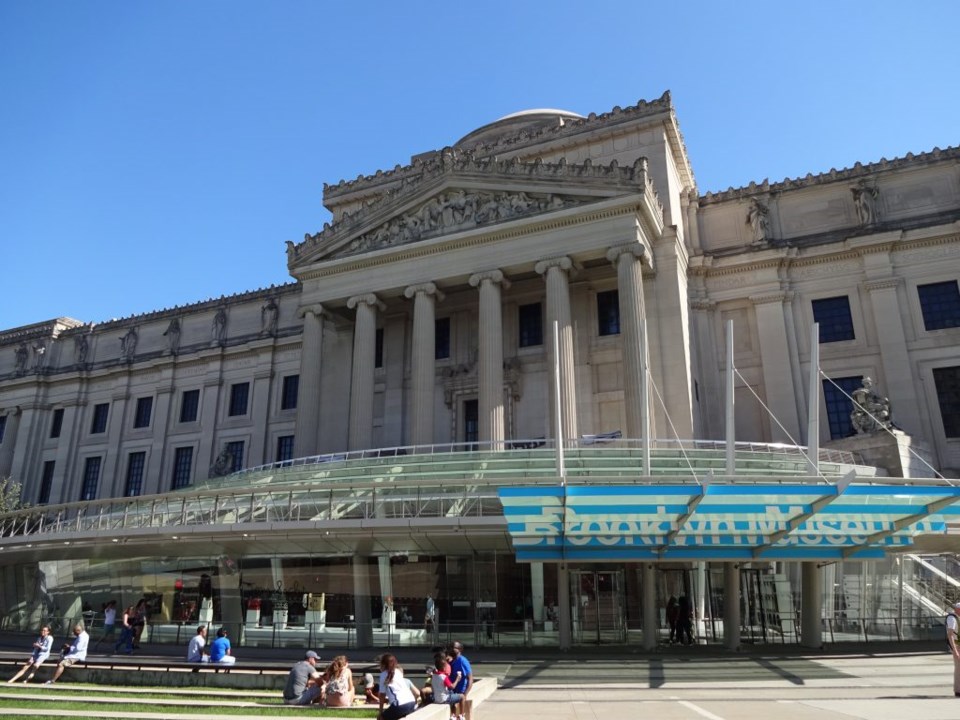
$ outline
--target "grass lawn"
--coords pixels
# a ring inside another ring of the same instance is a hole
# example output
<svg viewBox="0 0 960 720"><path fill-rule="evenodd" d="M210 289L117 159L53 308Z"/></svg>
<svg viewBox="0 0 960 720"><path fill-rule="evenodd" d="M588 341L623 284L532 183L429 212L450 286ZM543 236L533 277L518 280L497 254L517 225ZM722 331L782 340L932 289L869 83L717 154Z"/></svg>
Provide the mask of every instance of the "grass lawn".
<svg viewBox="0 0 960 720"><path fill-rule="evenodd" d="M281 705L274 707L220 707L192 706L188 704L189 698L179 697L183 704L171 705L144 705L136 702L124 703L109 703L109 712L161 712L175 708L177 717L188 717L193 714L242 715L259 715L275 717L304 717L305 712L314 717L374 718L378 714L374 707L363 707L329 710L320 707L307 709L287 708ZM60 700L51 696L50 700L40 701L33 699L21 701L10 698L0 698L0 709L28 709L24 707L28 702L31 714L20 715L3 715L4 720L17 717L32 718L38 713L51 714L56 710L90 711L92 718L107 709L104 704L93 701L78 701Z"/></svg>

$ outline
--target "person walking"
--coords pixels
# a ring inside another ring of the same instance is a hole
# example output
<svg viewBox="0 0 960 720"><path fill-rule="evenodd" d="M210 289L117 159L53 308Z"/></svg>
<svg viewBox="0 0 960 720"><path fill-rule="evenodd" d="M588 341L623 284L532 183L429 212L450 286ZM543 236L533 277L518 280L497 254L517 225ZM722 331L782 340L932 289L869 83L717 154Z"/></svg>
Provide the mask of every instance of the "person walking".
<svg viewBox="0 0 960 720"><path fill-rule="evenodd" d="M952 655L954 667L953 680L954 696L960 698L960 620L958 620L958 614L960 614L960 602L953 604L953 610L947 615L946 622L946 638Z"/></svg>
<svg viewBox="0 0 960 720"><path fill-rule="evenodd" d="M102 635L95 644L95 649L103 642L108 639L113 640L116 628L117 604L117 600L111 600L103 605L104 622Z"/></svg>
<svg viewBox="0 0 960 720"><path fill-rule="evenodd" d="M119 652L121 647L125 647L124 652L131 655L133 651L134 629L134 618L135 612L133 606L128 606L125 610L122 616L120 637L115 645L114 652Z"/></svg>
<svg viewBox="0 0 960 720"><path fill-rule="evenodd" d="M40 635L33 644L33 650L31 656L26 662L17 674L6 682L13 683L20 679L29 669L29 673L22 683L28 683L33 677L44 661L48 659L52 649L53 641L49 626L43 626L40 630Z"/></svg>

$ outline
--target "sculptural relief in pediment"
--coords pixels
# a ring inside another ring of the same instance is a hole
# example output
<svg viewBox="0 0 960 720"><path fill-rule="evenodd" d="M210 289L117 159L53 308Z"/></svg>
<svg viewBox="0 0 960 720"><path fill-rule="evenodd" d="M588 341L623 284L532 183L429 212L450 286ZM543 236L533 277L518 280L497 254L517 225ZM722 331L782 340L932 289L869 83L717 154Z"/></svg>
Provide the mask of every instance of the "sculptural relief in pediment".
<svg viewBox="0 0 960 720"><path fill-rule="evenodd" d="M442 235L579 205L590 200L586 198L548 193L473 191L452 189L431 198L417 208L403 215L393 218L370 231L358 236L336 252L336 256L346 256L398 245L404 245Z"/></svg>

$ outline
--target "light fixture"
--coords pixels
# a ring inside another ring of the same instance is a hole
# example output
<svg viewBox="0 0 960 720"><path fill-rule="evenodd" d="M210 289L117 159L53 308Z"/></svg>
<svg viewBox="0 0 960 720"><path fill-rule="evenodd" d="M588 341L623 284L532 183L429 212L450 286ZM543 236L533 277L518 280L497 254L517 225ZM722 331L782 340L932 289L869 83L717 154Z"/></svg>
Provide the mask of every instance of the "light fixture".
<svg viewBox="0 0 960 720"><path fill-rule="evenodd" d="M112 542L114 543L118 543L119 541L119 539L117 538L112 538Z"/></svg>
<svg viewBox="0 0 960 720"><path fill-rule="evenodd" d="M173 540L177 540L179 539L178 536L175 535L173 536L172 537Z"/></svg>

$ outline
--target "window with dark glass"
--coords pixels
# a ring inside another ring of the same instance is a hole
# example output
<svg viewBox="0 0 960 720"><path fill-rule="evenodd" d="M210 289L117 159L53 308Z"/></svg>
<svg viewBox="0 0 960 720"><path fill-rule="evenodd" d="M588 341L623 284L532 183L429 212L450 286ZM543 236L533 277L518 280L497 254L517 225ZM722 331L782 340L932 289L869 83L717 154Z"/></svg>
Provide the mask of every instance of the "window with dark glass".
<svg viewBox="0 0 960 720"><path fill-rule="evenodd" d="M82 501L87 501L96 499L101 463L101 457L88 457L85 462L80 499Z"/></svg>
<svg viewBox="0 0 960 720"><path fill-rule="evenodd" d="M933 369L933 374L945 436L949 438L960 438L960 366L953 366Z"/></svg>
<svg viewBox="0 0 960 720"><path fill-rule="evenodd" d="M142 397L137 399L134 421L134 429L149 427L152 413L152 397Z"/></svg>
<svg viewBox="0 0 960 720"><path fill-rule="evenodd" d="M228 412L229 416L241 416L247 413L249 390L249 383L238 383L231 386L231 390L229 408Z"/></svg>
<svg viewBox="0 0 960 720"><path fill-rule="evenodd" d="M109 408L109 403L95 405L93 413L91 428L91 434L102 433L106 431Z"/></svg>
<svg viewBox="0 0 960 720"><path fill-rule="evenodd" d="M603 336L616 335L620 334L620 315L618 291L616 290L597 292L597 311L599 335Z"/></svg>
<svg viewBox="0 0 960 720"><path fill-rule="evenodd" d="M244 441L234 441L226 444L225 449L229 456L230 462L229 472L237 472L244 467Z"/></svg>
<svg viewBox="0 0 960 720"><path fill-rule="evenodd" d="M172 482L172 489L176 490L190 486L192 463L192 447L181 447L175 449L175 453Z"/></svg>
<svg viewBox="0 0 960 720"><path fill-rule="evenodd" d="M450 317L436 319L435 324L435 360L448 359L450 355Z"/></svg>
<svg viewBox="0 0 960 720"><path fill-rule="evenodd" d="M840 439L855 434L850 417L853 407L852 400L847 396L852 396L853 391L862 386L862 376L848 376L850 377L833 378L832 380L824 379L822 383L831 439Z"/></svg>
<svg viewBox="0 0 960 720"><path fill-rule="evenodd" d="M293 459L294 453L294 436L292 435L278 437L277 446L276 461L279 462L287 461Z"/></svg>
<svg viewBox="0 0 960 720"><path fill-rule="evenodd" d="M296 409L298 400L299 375L290 375L283 378L281 397L281 410L285 410Z"/></svg>
<svg viewBox="0 0 960 720"><path fill-rule="evenodd" d="M384 344L384 328L377 328L375 336L375 368L383 368Z"/></svg>
<svg viewBox="0 0 960 720"><path fill-rule="evenodd" d="M59 438L61 434L64 414L64 409L62 408L55 409L53 414L50 434L50 438Z"/></svg>
<svg viewBox="0 0 960 720"><path fill-rule="evenodd" d="M851 340L855 338L848 296L829 297L812 301L813 321L819 324L819 342L824 343Z"/></svg>
<svg viewBox="0 0 960 720"><path fill-rule="evenodd" d="M925 327L927 331L956 327L960 327L960 289L956 280L922 285L918 285L917 289Z"/></svg>
<svg viewBox="0 0 960 720"><path fill-rule="evenodd" d="M0 417L0 443L2 443L4 438L7 419L6 415Z"/></svg>
<svg viewBox="0 0 960 720"><path fill-rule="evenodd" d="M543 336L542 307L540 303L522 305L518 307L519 330L519 347L528 347L539 346L543 344Z"/></svg>
<svg viewBox="0 0 960 720"><path fill-rule="evenodd" d="M48 504L50 500L53 478L55 467L55 461L44 461L41 479L40 489L38 499L38 504Z"/></svg>
<svg viewBox="0 0 960 720"><path fill-rule="evenodd" d="M131 452L128 457L126 480L124 496L129 497L139 496L142 492L142 486L145 463L146 452Z"/></svg>
<svg viewBox="0 0 960 720"><path fill-rule="evenodd" d="M198 416L199 400L200 391L197 389L184 391L182 395L179 421L182 423L196 421Z"/></svg>

